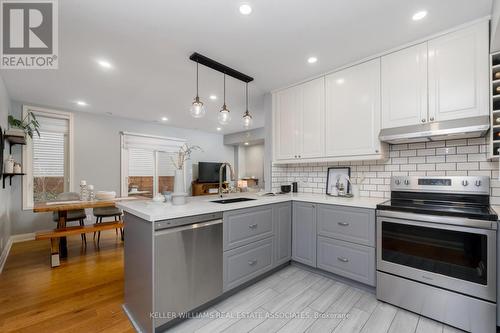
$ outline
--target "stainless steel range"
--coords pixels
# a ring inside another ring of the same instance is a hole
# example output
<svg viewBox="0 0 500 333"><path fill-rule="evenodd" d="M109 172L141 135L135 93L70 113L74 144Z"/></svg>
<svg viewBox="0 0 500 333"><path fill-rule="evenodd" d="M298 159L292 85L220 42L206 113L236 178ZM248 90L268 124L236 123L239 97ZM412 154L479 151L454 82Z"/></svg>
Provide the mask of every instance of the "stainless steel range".
<svg viewBox="0 0 500 333"><path fill-rule="evenodd" d="M491 208L489 202L490 182L488 177L392 177L391 182L391 200L377 206L377 298L420 314L470 332L496 332L496 248L497 216Z"/></svg>

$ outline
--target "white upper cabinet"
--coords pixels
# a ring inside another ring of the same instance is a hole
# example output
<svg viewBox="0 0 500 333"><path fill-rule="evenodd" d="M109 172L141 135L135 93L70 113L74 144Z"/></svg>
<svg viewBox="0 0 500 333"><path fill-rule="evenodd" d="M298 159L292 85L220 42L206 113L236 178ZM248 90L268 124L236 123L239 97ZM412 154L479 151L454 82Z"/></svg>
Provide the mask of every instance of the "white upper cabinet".
<svg viewBox="0 0 500 333"><path fill-rule="evenodd" d="M274 93L274 120L275 160L296 160L308 158L319 158L324 156L324 137L325 133L324 128L325 109L324 84L324 76L306 83Z"/></svg>
<svg viewBox="0 0 500 333"><path fill-rule="evenodd" d="M354 66L326 76L326 156L331 157L365 155L374 155L380 153L380 143L378 136L380 129L380 58Z"/></svg>
<svg viewBox="0 0 500 333"><path fill-rule="evenodd" d="M274 142L275 158L281 160L292 159L297 155L296 151L299 121L300 106L302 105L302 96L300 87L293 87L279 92L275 94L273 99L275 104L273 122L275 127L274 136Z"/></svg>
<svg viewBox="0 0 500 333"><path fill-rule="evenodd" d="M428 41L428 49L429 63L428 67L429 101L429 121L435 121L472 117L489 114L488 105L489 90L488 86L489 74L488 22L486 21L468 28Z"/></svg>
<svg viewBox="0 0 500 333"><path fill-rule="evenodd" d="M389 128L412 125L422 122L423 123L427 122L427 97L427 43L423 43L388 55L381 58L382 92L382 128Z"/></svg>
<svg viewBox="0 0 500 333"><path fill-rule="evenodd" d="M300 121L301 127L299 133L301 133L301 138L298 142L299 147L297 152L300 158L316 158L324 156L325 150L325 86L324 77L302 84L302 101L303 103Z"/></svg>

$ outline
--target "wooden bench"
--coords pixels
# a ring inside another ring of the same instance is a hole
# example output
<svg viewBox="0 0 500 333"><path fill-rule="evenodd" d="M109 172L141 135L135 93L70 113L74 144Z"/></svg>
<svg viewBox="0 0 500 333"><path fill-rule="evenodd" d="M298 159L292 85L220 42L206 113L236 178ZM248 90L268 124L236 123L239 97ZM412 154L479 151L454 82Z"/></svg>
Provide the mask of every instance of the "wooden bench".
<svg viewBox="0 0 500 333"><path fill-rule="evenodd" d="M123 221L119 220L121 221L103 222L101 223L83 226L74 226L44 231L40 231L35 234L35 240L43 240L50 239L51 243L51 263L52 267L60 266L59 249L59 241L60 237L64 237L72 235L76 235L80 234L97 232L106 230L110 230L124 227Z"/></svg>

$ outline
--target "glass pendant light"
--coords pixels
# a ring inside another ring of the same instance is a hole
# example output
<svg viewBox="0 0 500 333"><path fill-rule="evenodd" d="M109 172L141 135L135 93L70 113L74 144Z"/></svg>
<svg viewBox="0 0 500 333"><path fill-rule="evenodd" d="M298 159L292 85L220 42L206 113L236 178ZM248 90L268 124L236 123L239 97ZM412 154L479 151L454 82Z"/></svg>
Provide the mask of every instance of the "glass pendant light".
<svg viewBox="0 0 500 333"><path fill-rule="evenodd" d="M191 106L190 111L191 115L195 118L201 118L205 115L206 111L206 109L204 105L200 100L198 93L198 62L197 60L196 73L196 96L194 101Z"/></svg>
<svg viewBox="0 0 500 333"><path fill-rule="evenodd" d="M245 128L249 128L252 124L253 119L248 110L248 81L246 84L246 110L243 116L243 124Z"/></svg>
<svg viewBox="0 0 500 333"><path fill-rule="evenodd" d="M227 109L225 97L226 97L226 85L225 72L224 75L224 103L222 109L219 111L218 120L221 125L227 125L230 121L231 120L230 111Z"/></svg>

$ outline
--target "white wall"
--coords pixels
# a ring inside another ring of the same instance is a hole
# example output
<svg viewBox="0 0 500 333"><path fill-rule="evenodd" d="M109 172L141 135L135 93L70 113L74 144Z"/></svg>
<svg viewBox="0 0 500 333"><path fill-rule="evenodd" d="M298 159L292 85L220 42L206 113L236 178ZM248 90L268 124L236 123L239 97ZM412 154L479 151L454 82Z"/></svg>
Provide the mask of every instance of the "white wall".
<svg viewBox="0 0 500 333"><path fill-rule="evenodd" d="M155 123L139 121L109 116L103 116L89 113L74 112L74 135L75 141L74 145L75 163L75 187L78 187L79 181L85 179L89 184L94 184L97 190L112 190L120 193L120 132L123 131L187 139L189 144L198 145L202 148L204 152L194 152L192 156L192 164L201 161L227 161L234 163L233 147L223 145L223 135L200 131L171 127ZM21 188L21 183L19 179L13 181L13 194L15 199L12 206L11 217L14 222L11 234L21 234L54 227L54 223L50 221L51 214L35 214L29 211L22 211ZM22 113L22 103L13 101L12 106L13 113L18 116ZM192 179L191 173L192 169L190 166L187 170L187 184L189 187ZM16 159L20 159L20 155L16 155ZM78 192L77 188L72 189Z"/></svg>
<svg viewBox="0 0 500 333"><path fill-rule="evenodd" d="M255 145L246 147L244 149L245 172L242 176L258 178L259 182L259 187L263 187L264 181L264 153L265 155L264 143L259 145Z"/></svg>
<svg viewBox="0 0 500 333"><path fill-rule="evenodd" d="M11 234L11 224L9 216L9 209L11 198L11 188L7 185L8 186L4 189L0 187L0 254L3 251ZM10 107L10 102L8 94L2 78L0 76L0 125L3 131L7 128L7 119ZM8 156L8 146L4 151L4 161ZM1 169L0 172L4 172Z"/></svg>

